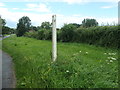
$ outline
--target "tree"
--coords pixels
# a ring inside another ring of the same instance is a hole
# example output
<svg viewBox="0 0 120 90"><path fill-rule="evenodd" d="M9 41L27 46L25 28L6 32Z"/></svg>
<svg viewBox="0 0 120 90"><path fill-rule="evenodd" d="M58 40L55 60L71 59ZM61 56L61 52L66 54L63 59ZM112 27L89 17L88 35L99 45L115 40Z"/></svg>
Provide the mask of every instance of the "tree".
<svg viewBox="0 0 120 90"><path fill-rule="evenodd" d="M31 29L35 31L38 31L38 28L35 26L31 26Z"/></svg>
<svg viewBox="0 0 120 90"><path fill-rule="evenodd" d="M71 24L63 24L65 25L61 28L61 32L59 37L59 39L60 37L63 42L67 42L72 41L75 33L74 31L77 27L75 25Z"/></svg>
<svg viewBox="0 0 120 90"><path fill-rule="evenodd" d="M2 29L2 35L7 34L11 34L15 33L15 29L11 28L7 26L3 26Z"/></svg>
<svg viewBox="0 0 120 90"><path fill-rule="evenodd" d="M44 21L46 22L42 22L41 27L43 29L51 29L51 24L52 23L48 22Z"/></svg>
<svg viewBox="0 0 120 90"><path fill-rule="evenodd" d="M82 26L85 27L87 27L98 26L98 22L94 19L84 19L82 22Z"/></svg>
<svg viewBox="0 0 120 90"><path fill-rule="evenodd" d="M5 26L6 22L6 20L1 18L1 15L0 18L0 24L1 22L2 26Z"/></svg>
<svg viewBox="0 0 120 90"><path fill-rule="evenodd" d="M31 24L31 20L28 18L30 17L24 16L23 17L19 19L19 23L17 25L17 36L22 36L26 33L24 32L28 32L30 30Z"/></svg>
<svg viewBox="0 0 120 90"><path fill-rule="evenodd" d="M1 35L3 31L3 28L4 27L6 23L5 19L2 19L0 15L0 27L1 30L2 29L1 31L0 29L0 32Z"/></svg>
<svg viewBox="0 0 120 90"><path fill-rule="evenodd" d="M78 28L82 25L75 23L69 23L77 27Z"/></svg>

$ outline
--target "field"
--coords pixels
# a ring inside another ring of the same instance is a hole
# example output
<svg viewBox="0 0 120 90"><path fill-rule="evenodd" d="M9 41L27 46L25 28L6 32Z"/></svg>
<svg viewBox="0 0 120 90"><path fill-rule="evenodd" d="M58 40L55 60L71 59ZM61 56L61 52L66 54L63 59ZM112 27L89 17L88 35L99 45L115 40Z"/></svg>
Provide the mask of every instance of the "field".
<svg viewBox="0 0 120 90"><path fill-rule="evenodd" d="M3 50L10 54L13 59L17 80L17 88L117 88L118 86L118 55L117 50L109 49L101 47L96 47L92 45L73 43L58 43L58 57L56 62L52 62L51 57L51 49L52 44L51 41L37 40L32 38L12 36L3 40Z"/></svg>

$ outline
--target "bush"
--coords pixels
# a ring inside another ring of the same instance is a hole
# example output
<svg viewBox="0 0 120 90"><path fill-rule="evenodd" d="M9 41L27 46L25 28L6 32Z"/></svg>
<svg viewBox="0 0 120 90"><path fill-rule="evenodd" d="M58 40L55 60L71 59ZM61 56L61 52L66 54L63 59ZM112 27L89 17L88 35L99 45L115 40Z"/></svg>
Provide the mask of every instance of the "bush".
<svg viewBox="0 0 120 90"><path fill-rule="evenodd" d="M24 35L25 37L36 38L38 37L38 33L36 32L26 32Z"/></svg>
<svg viewBox="0 0 120 90"><path fill-rule="evenodd" d="M42 29L38 31L38 38L36 39L45 40L51 40L52 36L52 31L47 29Z"/></svg>
<svg viewBox="0 0 120 90"><path fill-rule="evenodd" d="M62 40L60 41L67 42L73 41L73 39L75 32L74 31L76 28L74 25L70 24L66 25L65 25L61 28L61 32L59 38Z"/></svg>
<svg viewBox="0 0 120 90"><path fill-rule="evenodd" d="M76 33L76 41L79 42L91 44L107 47L113 47L118 48L118 44L119 34L118 34L120 31L119 31L117 26L100 26L96 27L84 28L78 28L76 31L77 35Z"/></svg>
<svg viewBox="0 0 120 90"><path fill-rule="evenodd" d="M120 48L119 44L120 42L120 27L118 30L118 26L101 26L93 27L85 28L81 27L77 28L75 25L69 24L68 25L64 25L61 29L62 30L57 31L57 39L58 41L67 42L71 42L86 43L91 45L92 44L98 46L109 47ZM24 35L26 36L36 38L42 40L51 40L52 38L52 31L50 30L44 29L42 29L37 32L29 32L28 34L28 32Z"/></svg>

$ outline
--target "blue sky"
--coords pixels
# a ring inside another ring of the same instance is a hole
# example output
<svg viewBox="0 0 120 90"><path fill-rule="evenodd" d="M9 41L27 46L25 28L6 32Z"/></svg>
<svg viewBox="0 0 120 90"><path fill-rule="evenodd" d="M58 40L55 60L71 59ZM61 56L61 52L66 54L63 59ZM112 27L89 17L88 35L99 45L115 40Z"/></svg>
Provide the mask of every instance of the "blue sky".
<svg viewBox="0 0 120 90"><path fill-rule="evenodd" d="M31 19L32 23L32 25L40 26L42 22L47 21L51 22L52 20L52 15L55 14L57 15L57 27L59 27L59 28L65 24L63 23L76 23L81 24L83 19L86 18L92 18L96 19L99 23L99 25L104 24L110 23L109 24L117 23L118 21L118 4L117 0L107 0L106 2L103 0L102 2L99 0L96 1L98 2L89 1L91 0L86 0L86 2L85 2L82 0L60 0L62 1L54 0L46 0L39 2L41 1L32 1L30 0L18 2L14 0L13 2L9 2L11 1L9 0L6 1L1 1L0 4L0 14L2 17L2 18L6 19L7 23L8 26L13 27L15 28L18 21L22 16L27 16Z"/></svg>

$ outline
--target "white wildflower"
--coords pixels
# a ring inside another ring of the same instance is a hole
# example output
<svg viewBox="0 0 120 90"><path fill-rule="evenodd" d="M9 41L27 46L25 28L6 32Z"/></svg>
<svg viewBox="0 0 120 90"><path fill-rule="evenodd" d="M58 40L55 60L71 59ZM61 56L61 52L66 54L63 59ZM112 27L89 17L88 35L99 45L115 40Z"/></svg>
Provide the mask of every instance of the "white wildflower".
<svg viewBox="0 0 120 90"><path fill-rule="evenodd" d="M116 55L116 53L112 53L115 55Z"/></svg>
<svg viewBox="0 0 120 90"><path fill-rule="evenodd" d="M117 59L112 57L112 58L110 59L115 60Z"/></svg>
<svg viewBox="0 0 120 90"><path fill-rule="evenodd" d="M111 57L106 57L109 59L111 59Z"/></svg>
<svg viewBox="0 0 120 90"><path fill-rule="evenodd" d="M113 62L111 59L110 62Z"/></svg>
<svg viewBox="0 0 120 90"><path fill-rule="evenodd" d="M76 73L75 73L76 75L78 74Z"/></svg>
<svg viewBox="0 0 120 90"><path fill-rule="evenodd" d="M108 55L113 55L110 53L108 53Z"/></svg>
<svg viewBox="0 0 120 90"><path fill-rule="evenodd" d="M116 55L116 53L112 53L112 55Z"/></svg>
<svg viewBox="0 0 120 90"><path fill-rule="evenodd" d="M72 54L75 56L77 54Z"/></svg>
<svg viewBox="0 0 120 90"><path fill-rule="evenodd" d="M108 53L103 53L106 55Z"/></svg>
<svg viewBox="0 0 120 90"><path fill-rule="evenodd" d="M88 54L88 52L85 53Z"/></svg>
<svg viewBox="0 0 120 90"><path fill-rule="evenodd" d="M108 55L116 55L116 53L108 53Z"/></svg>
<svg viewBox="0 0 120 90"><path fill-rule="evenodd" d="M69 70L66 70L66 72L69 72Z"/></svg>
<svg viewBox="0 0 120 90"><path fill-rule="evenodd" d="M80 53L82 52L80 51L79 51Z"/></svg>
<svg viewBox="0 0 120 90"><path fill-rule="evenodd" d="M108 57L108 59L114 60L118 60L116 58L112 57Z"/></svg>

